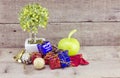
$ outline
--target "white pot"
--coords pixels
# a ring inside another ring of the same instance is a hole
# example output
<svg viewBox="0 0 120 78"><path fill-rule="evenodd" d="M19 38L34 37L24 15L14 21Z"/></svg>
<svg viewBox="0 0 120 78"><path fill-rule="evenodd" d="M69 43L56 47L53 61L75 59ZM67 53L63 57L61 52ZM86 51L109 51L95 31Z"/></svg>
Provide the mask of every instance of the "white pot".
<svg viewBox="0 0 120 78"><path fill-rule="evenodd" d="M27 40L26 38L25 44L25 48L26 52L31 52L29 53L34 52L39 52L37 46L37 44L30 44L27 42L31 39L29 37ZM45 38L39 38L35 39L38 40L43 39L41 40L45 41Z"/></svg>

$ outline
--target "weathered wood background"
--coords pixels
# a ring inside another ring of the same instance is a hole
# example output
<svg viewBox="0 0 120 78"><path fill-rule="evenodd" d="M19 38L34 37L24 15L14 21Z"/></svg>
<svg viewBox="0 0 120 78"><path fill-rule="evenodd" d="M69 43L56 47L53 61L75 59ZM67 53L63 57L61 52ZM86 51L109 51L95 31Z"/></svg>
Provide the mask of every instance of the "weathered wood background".
<svg viewBox="0 0 120 78"><path fill-rule="evenodd" d="M120 78L120 25L120 0L0 0L0 78ZM23 6L30 3L36 3L36 2L47 8L48 8L50 14L48 26L47 30L41 29L39 31L38 37L43 37L50 41L54 44L57 44L60 39L64 37L67 37L68 33L73 29L77 29L78 31L73 37L77 38L80 42L82 46L81 47L80 53L82 53L84 58L86 58L90 63L89 65L85 66L71 67L63 69L50 70L48 65L44 70L35 70L32 65L30 65L26 66L26 69L23 69L23 65L17 63L12 59L14 55L18 53L24 46L24 42L27 37L28 39L28 33L22 31L19 24L18 18L18 14Z"/></svg>
<svg viewBox="0 0 120 78"><path fill-rule="evenodd" d="M77 38L80 41L81 45L88 46L103 46L101 45L108 46L115 46L120 45L120 0L0 0L0 47L24 47L24 42L27 37L28 39L28 33L22 31L22 30L20 27L18 19L18 14L23 6L30 3L39 3L43 6L47 8L48 8L50 14L48 27L47 30L40 29L38 36L39 37L44 37L51 41L52 43L57 44L57 43L61 38L66 37L67 37L68 33L73 29L77 29L78 31L73 37Z"/></svg>

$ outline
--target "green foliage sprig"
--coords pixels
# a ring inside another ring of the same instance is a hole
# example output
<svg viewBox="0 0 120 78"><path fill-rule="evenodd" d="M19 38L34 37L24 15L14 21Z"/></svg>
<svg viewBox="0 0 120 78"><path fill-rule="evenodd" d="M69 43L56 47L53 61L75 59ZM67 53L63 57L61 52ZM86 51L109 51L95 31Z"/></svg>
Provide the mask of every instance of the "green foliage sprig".
<svg viewBox="0 0 120 78"><path fill-rule="evenodd" d="M19 16L20 25L24 31L35 33L38 33L38 29L39 27L46 28L48 20L48 14L49 14L47 9L42 7L41 5L37 4L33 3L35 4L29 4L24 7L23 8L20 13Z"/></svg>

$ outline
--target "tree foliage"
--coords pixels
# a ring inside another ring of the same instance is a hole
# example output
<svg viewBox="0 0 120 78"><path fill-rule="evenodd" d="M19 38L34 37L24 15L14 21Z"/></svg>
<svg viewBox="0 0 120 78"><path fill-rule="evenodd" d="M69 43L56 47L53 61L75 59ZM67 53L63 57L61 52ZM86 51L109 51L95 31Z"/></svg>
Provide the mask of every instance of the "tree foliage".
<svg viewBox="0 0 120 78"><path fill-rule="evenodd" d="M24 6L19 14L19 17L20 25L24 31L35 33L39 32L38 31L38 29L39 27L46 28L48 20L48 14L49 14L47 9L42 7L41 5L37 4L29 4L25 6Z"/></svg>

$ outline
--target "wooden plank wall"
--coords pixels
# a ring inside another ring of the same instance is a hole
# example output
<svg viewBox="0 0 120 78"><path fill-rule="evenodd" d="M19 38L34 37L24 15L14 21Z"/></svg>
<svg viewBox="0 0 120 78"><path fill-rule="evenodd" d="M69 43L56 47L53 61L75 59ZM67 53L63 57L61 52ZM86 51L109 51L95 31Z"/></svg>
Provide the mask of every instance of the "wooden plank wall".
<svg viewBox="0 0 120 78"><path fill-rule="evenodd" d="M0 0L0 47L24 47L24 42L27 37L28 37L28 33L22 31L19 24L18 18L18 14L23 6L26 4L31 3L40 3L40 4L48 9L50 13L48 28L46 30L40 29L38 36L40 37L44 37L52 42L52 43L57 44L58 41L62 38L67 36L70 30L75 29L79 30L78 31L73 37L77 38L83 46L115 46L120 45L120 0Z"/></svg>

